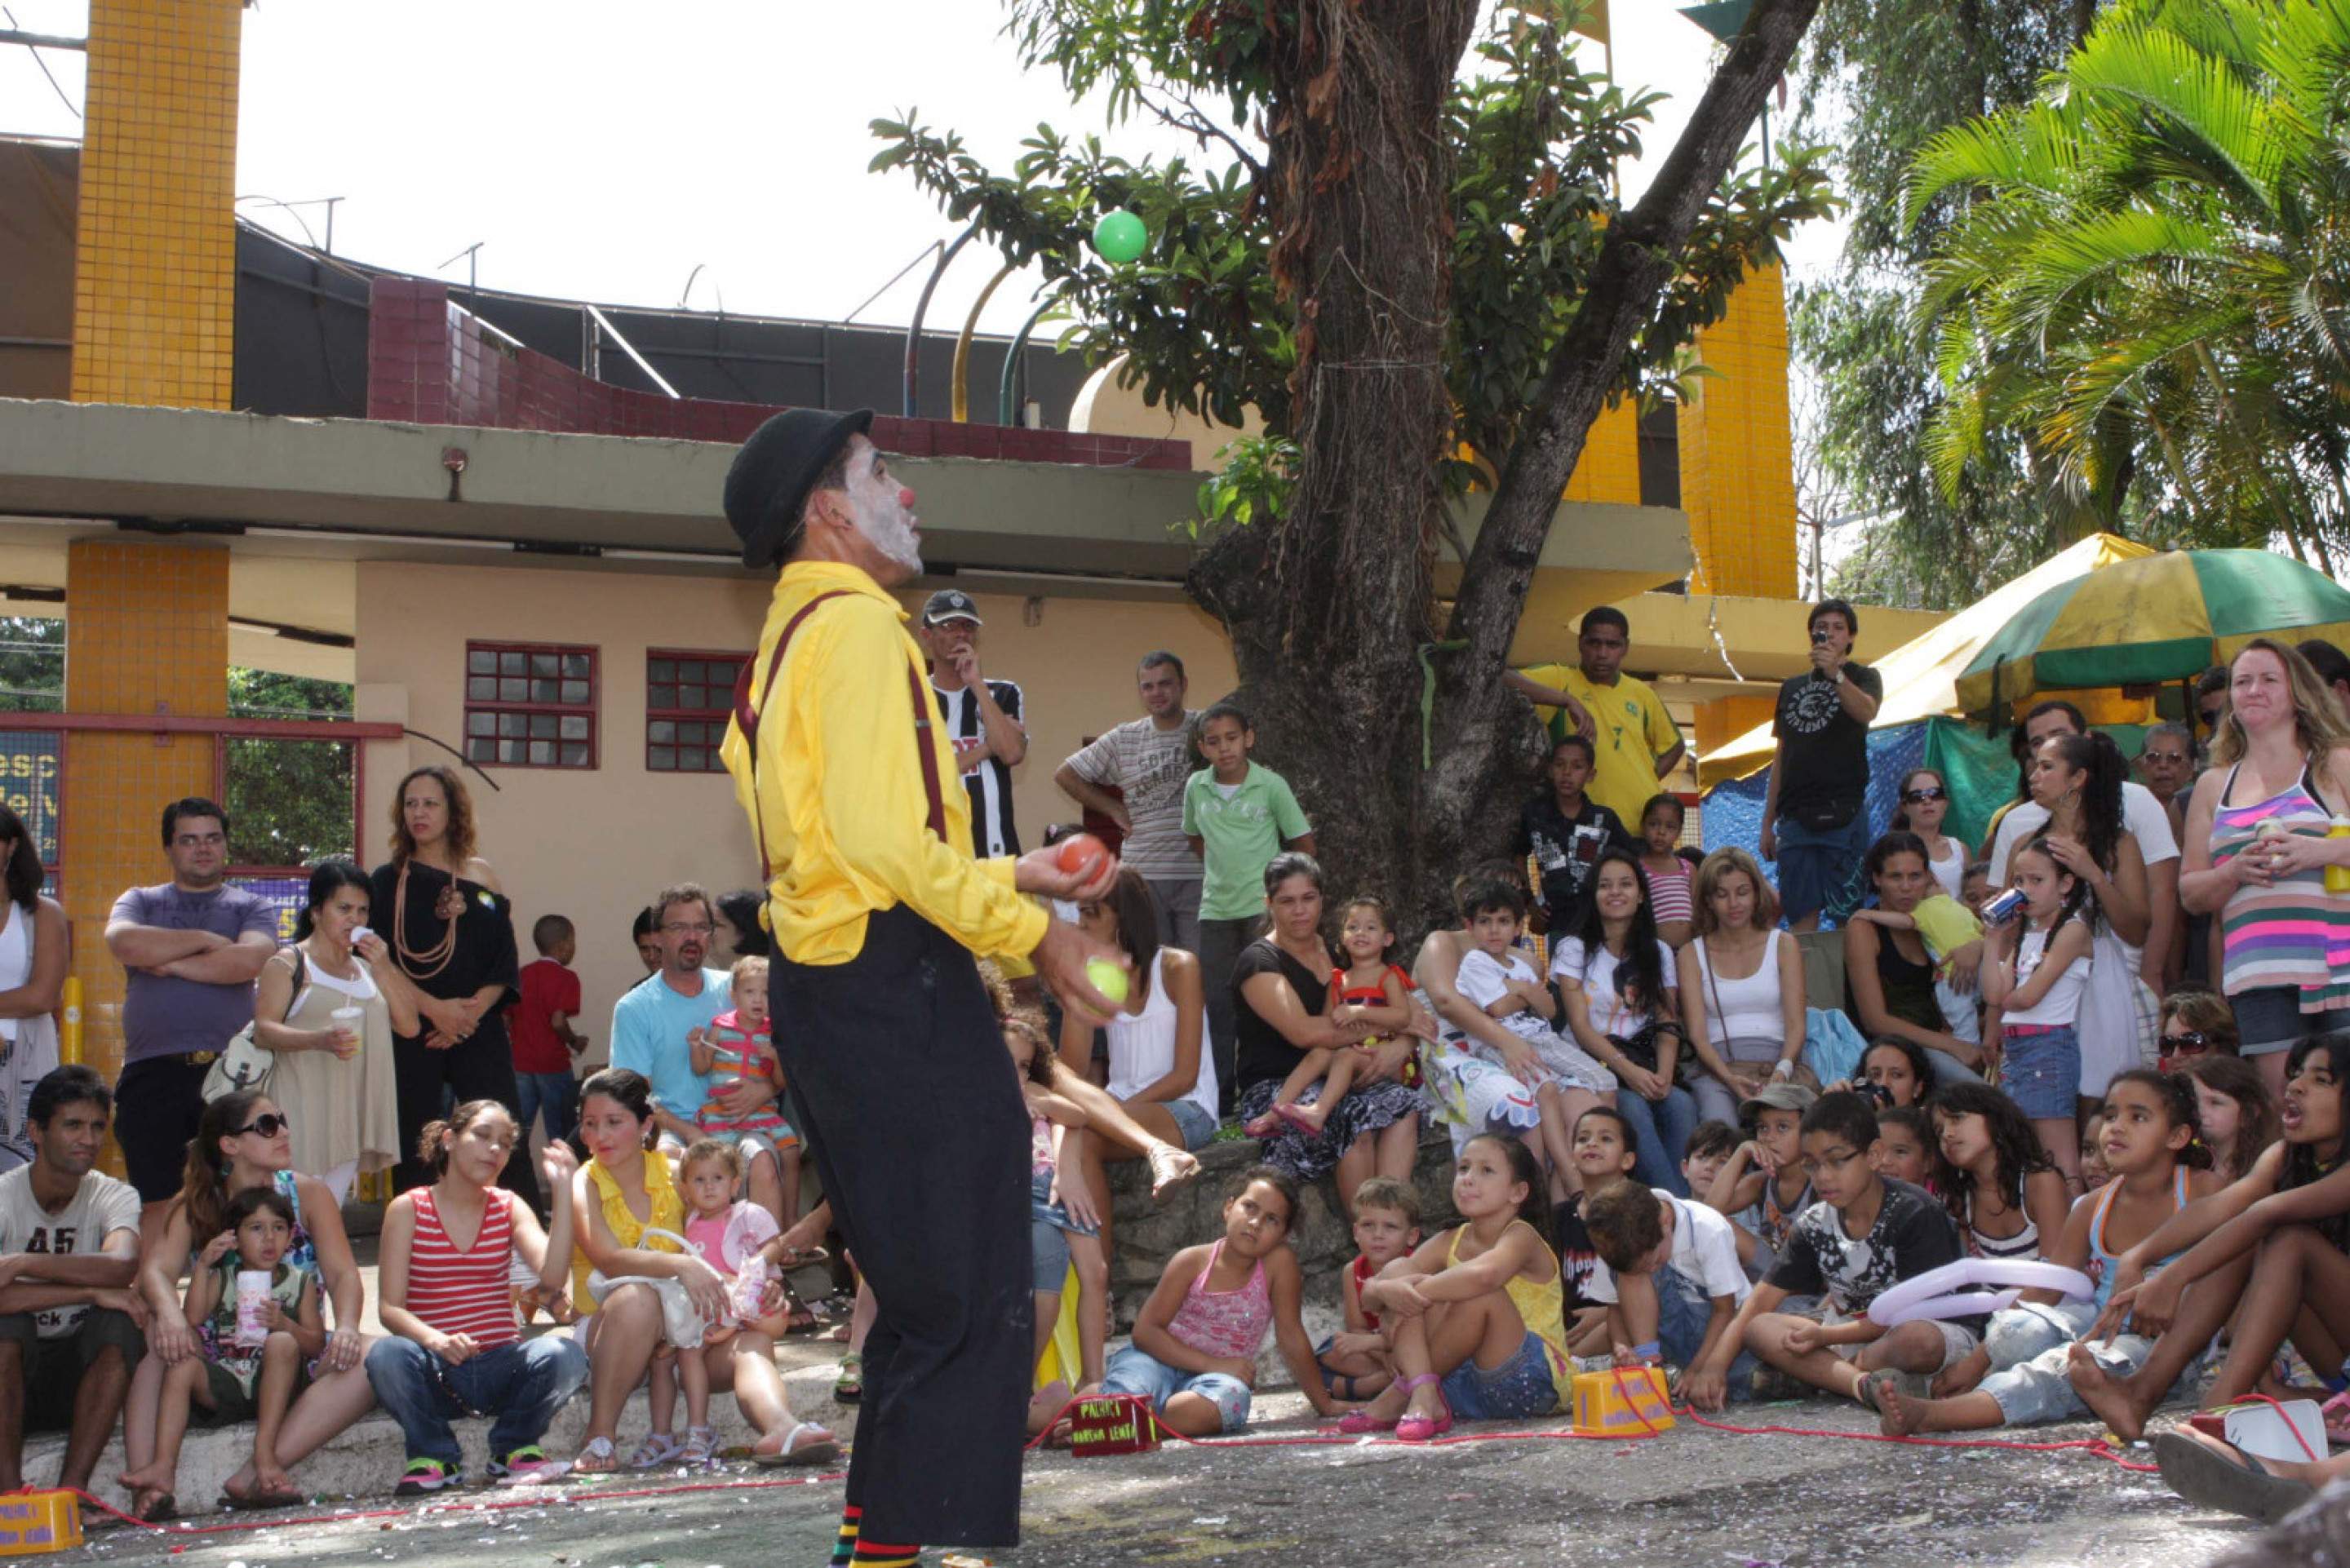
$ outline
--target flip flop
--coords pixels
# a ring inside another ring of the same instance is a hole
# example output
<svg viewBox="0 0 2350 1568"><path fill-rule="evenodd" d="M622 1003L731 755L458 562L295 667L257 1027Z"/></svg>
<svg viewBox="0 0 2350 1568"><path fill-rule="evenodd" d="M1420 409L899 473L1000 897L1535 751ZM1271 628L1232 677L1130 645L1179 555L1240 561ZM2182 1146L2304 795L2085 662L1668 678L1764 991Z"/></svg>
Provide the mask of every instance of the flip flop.
<svg viewBox="0 0 2350 1568"><path fill-rule="evenodd" d="M2167 1432L2156 1435L2153 1441L2158 1464L2163 1479L2185 1500L2270 1524L2280 1522L2317 1494L2307 1483L2269 1474L2255 1459L2229 1446L2207 1444L2183 1433Z"/></svg>
<svg viewBox="0 0 2350 1568"><path fill-rule="evenodd" d="M761 1469L820 1465L836 1458L840 1450L837 1441L828 1436L815 1439L804 1446L795 1446L802 1433L824 1430L815 1423L801 1421L789 1429L781 1450L770 1453L753 1452L753 1463Z"/></svg>
<svg viewBox="0 0 2350 1568"><path fill-rule="evenodd" d="M1298 1107L1276 1104L1269 1112L1294 1131L1309 1139L1317 1139L1324 1136L1326 1128L1316 1125L1302 1116Z"/></svg>

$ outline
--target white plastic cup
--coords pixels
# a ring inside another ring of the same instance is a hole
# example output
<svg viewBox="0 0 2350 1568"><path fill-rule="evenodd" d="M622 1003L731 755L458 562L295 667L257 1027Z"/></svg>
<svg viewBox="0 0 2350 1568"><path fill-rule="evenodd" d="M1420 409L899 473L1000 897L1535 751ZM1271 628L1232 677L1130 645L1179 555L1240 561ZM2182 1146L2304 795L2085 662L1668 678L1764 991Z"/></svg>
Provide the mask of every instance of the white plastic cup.
<svg viewBox="0 0 2350 1568"><path fill-rule="evenodd" d="M363 1042L363 1011L356 1006L346 1005L334 1009L330 1014L330 1020L334 1028L348 1034L355 1044Z"/></svg>
<svg viewBox="0 0 2350 1568"><path fill-rule="evenodd" d="M265 1344L270 1329L269 1317L272 1275L269 1271L240 1270L236 1276L236 1329L234 1342L238 1346L257 1348Z"/></svg>

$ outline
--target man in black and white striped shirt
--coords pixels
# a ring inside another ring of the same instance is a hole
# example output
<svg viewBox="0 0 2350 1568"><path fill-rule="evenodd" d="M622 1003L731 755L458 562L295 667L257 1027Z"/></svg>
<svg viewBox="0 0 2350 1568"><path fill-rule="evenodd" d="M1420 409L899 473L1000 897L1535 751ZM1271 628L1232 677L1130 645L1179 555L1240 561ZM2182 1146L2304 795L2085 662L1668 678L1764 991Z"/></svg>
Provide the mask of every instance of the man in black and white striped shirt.
<svg viewBox="0 0 2350 1568"><path fill-rule="evenodd" d="M1021 689L1014 682L983 679L979 665L979 632L983 624L973 599L960 590L949 588L931 595L920 618L918 635L931 661L931 682L937 694L970 798L974 855L983 859L1020 854L1014 813L1011 770L1024 760L1027 747Z"/></svg>

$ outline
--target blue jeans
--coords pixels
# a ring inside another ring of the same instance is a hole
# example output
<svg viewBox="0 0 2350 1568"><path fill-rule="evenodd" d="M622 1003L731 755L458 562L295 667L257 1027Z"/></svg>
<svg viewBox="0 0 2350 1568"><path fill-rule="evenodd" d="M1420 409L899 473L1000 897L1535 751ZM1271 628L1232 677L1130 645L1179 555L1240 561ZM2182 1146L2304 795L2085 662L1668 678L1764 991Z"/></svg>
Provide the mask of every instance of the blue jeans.
<svg viewBox="0 0 2350 1568"><path fill-rule="evenodd" d="M1791 923L1816 914L1839 922L1856 906L1861 896L1861 865L1870 841L1868 813L1864 805L1845 826L1826 830L1810 830L1791 815L1783 815L1775 821L1779 894L1784 916Z"/></svg>
<svg viewBox="0 0 2350 1568"><path fill-rule="evenodd" d="M565 1139L577 1120L577 1081L568 1071L517 1074L517 1130L521 1142L527 1147L532 1121L543 1114L547 1140L551 1143Z"/></svg>
<svg viewBox="0 0 2350 1568"><path fill-rule="evenodd" d="M588 1372L588 1356L569 1335L549 1334L525 1342L495 1347L453 1366L414 1341L394 1335L377 1342L367 1353L365 1369L379 1403L402 1428L409 1459L431 1458L462 1469L462 1452L451 1422L461 1415L494 1415L488 1449L494 1460L540 1440L558 1409L583 1386Z"/></svg>
<svg viewBox="0 0 2350 1568"><path fill-rule="evenodd" d="M1193 1374L1173 1367L1130 1345L1110 1355L1100 1389L1106 1393L1147 1397L1155 1413L1163 1414L1170 1400L1180 1393L1191 1393L1207 1399L1217 1407L1221 1417L1220 1433L1229 1436L1245 1428L1252 1406L1252 1389L1239 1379L1222 1373Z"/></svg>
<svg viewBox="0 0 2350 1568"><path fill-rule="evenodd" d="M1679 1198L1690 1196L1681 1166L1698 1116L1695 1101L1688 1091L1675 1086L1660 1102L1650 1102L1630 1089L1617 1089L1616 1100L1617 1109L1632 1126L1636 1146L1634 1179L1647 1186L1664 1189Z"/></svg>
<svg viewBox="0 0 2350 1568"><path fill-rule="evenodd" d="M1713 1303L1700 1285L1668 1263L1656 1267L1651 1281L1659 1302L1659 1343L1666 1362L1685 1368L1694 1364L1711 1325ZM1752 1398L1752 1379L1757 1360L1751 1350L1742 1349L1726 1374L1726 1398L1741 1403Z"/></svg>

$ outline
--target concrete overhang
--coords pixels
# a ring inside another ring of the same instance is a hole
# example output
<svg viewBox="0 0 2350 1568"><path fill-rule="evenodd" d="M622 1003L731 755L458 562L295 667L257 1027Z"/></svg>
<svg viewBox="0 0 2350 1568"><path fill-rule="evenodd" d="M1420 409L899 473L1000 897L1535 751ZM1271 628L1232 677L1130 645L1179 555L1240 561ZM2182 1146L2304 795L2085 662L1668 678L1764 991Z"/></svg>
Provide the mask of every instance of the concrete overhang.
<svg viewBox="0 0 2350 1568"><path fill-rule="evenodd" d="M244 565L255 557L338 563L378 559L716 575L740 573L734 539L716 506L733 448L707 442L0 399L0 584L61 584L63 546L70 538L136 531L227 545ZM893 464L919 493L932 576L983 576L996 591L1159 598L1178 593L1193 545L1175 525L1195 514L1198 476L1190 472L965 459L898 458ZM1678 510L1588 504L1562 504L1530 593L1520 651L1525 660L1573 655L1572 621L1590 604L1619 599L1682 578L1690 565L1687 518ZM237 573L254 585L252 618L348 634L350 591L347 568L307 618L300 573ZM1460 509L1464 535L1473 540L1489 498L1477 494ZM1439 567L1441 592L1457 586L1459 568L1448 554Z"/></svg>

